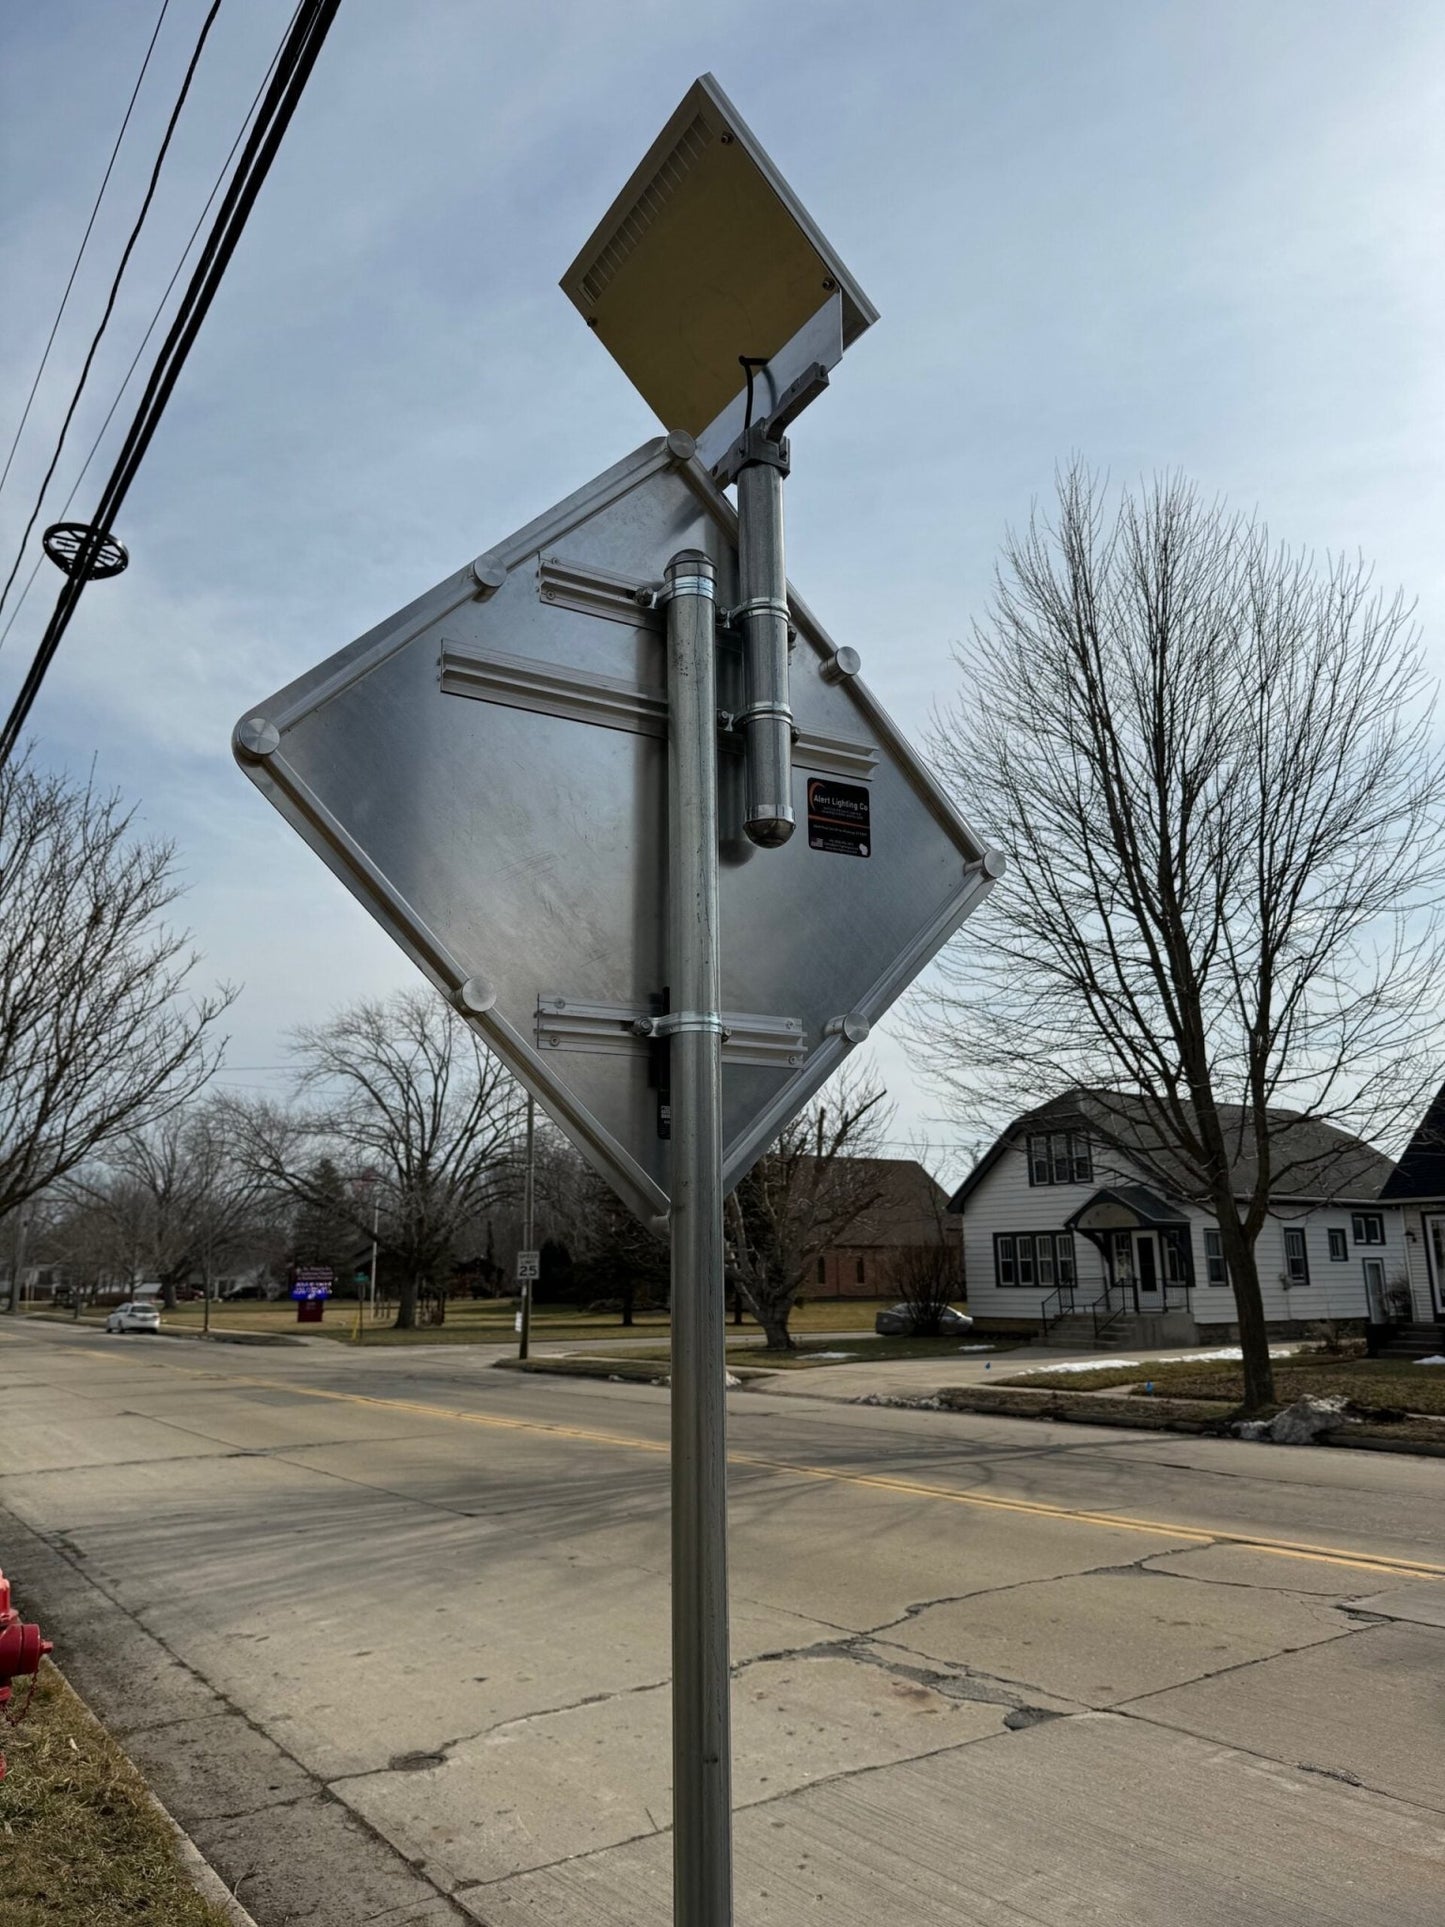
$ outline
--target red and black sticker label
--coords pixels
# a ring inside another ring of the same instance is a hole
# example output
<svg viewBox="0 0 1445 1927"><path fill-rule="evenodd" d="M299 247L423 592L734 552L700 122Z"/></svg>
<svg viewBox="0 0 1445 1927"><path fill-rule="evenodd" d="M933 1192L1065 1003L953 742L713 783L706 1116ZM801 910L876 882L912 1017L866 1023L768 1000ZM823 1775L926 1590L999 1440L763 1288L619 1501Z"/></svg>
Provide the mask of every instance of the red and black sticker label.
<svg viewBox="0 0 1445 1927"><path fill-rule="evenodd" d="M845 854L866 858L870 853L870 792L866 787L812 778L807 782L808 832L810 848L830 853Z"/></svg>

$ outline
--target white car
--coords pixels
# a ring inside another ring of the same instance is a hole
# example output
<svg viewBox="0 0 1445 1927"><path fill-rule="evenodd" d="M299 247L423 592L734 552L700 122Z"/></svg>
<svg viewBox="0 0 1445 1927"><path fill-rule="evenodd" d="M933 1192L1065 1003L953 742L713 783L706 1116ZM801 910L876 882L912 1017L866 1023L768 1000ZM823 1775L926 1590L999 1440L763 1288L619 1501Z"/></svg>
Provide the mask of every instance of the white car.
<svg viewBox="0 0 1445 1927"><path fill-rule="evenodd" d="M160 1326L160 1312L153 1302L131 1301L121 1304L107 1316L105 1330L109 1333L140 1332L157 1333Z"/></svg>

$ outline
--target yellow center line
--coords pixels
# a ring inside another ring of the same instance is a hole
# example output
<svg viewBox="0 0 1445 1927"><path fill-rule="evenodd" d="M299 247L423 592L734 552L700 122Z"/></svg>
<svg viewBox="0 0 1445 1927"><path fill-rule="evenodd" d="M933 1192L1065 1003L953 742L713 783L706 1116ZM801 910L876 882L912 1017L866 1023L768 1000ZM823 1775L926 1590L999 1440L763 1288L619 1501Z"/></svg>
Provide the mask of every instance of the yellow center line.
<svg viewBox="0 0 1445 1927"><path fill-rule="evenodd" d="M728 1464L793 1477L944 1502L950 1504L1186 1540L1203 1545L1233 1545L1275 1556L1313 1561L1396 1577L1445 1579L1445 1565L1236 1532L1143 1519L1132 1516L958 1490L929 1482L811 1465L742 1452L730 1452ZM527 1433L667 1456L670 1442L539 1421L485 1414L415 1402L257 1380L252 1384L314 1398L367 1405L493 1429Z"/></svg>
<svg viewBox="0 0 1445 1927"><path fill-rule="evenodd" d="M1445 1565L1235 1531L1144 1519L1125 1514L1070 1507L956 1489L926 1481L836 1469L741 1452L728 1454L728 1464L780 1475L987 1510L1214 1545L1235 1546L1272 1556L1320 1563L1397 1578L1445 1579ZM665 1456L670 1454L670 1442L540 1420L485 1414L422 1402L252 1378L220 1378L224 1389L266 1389L296 1396L435 1418L491 1430L514 1432ZM187 1377L213 1377L215 1373L166 1363L164 1369ZM113 1352L96 1351L85 1354L119 1361Z"/></svg>

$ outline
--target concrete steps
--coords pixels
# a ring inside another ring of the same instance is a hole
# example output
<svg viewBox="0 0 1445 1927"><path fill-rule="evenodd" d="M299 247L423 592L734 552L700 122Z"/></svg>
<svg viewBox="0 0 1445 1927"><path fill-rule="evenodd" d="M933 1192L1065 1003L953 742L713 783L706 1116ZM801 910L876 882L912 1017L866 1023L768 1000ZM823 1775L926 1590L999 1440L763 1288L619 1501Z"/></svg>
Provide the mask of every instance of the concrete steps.
<svg viewBox="0 0 1445 1927"><path fill-rule="evenodd" d="M1394 1326L1390 1336L1380 1347L1376 1355L1380 1357L1403 1359L1420 1358L1445 1354L1445 1327L1439 1324L1410 1323Z"/></svg>

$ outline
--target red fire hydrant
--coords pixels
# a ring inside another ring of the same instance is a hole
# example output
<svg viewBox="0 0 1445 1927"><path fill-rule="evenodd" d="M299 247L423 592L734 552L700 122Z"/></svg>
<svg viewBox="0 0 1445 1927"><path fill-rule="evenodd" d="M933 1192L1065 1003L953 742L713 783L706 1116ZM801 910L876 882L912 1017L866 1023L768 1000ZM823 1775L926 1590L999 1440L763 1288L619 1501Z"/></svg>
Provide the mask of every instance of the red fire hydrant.
<svg viewBox="0 0 1445 1927"><path fill-rule="evenodd" d="M0 1709L6 1708L12 1696L11 1680L17 1676L32 1676L32 1684L42 1658L53 1650L51 1642L42 1638L38 1624L21 1622L19 1613L11 1605L10 1584L0 1571ZM0 1781L4 1778L6 1767L4 1755L0 1752Z"/></svg>

